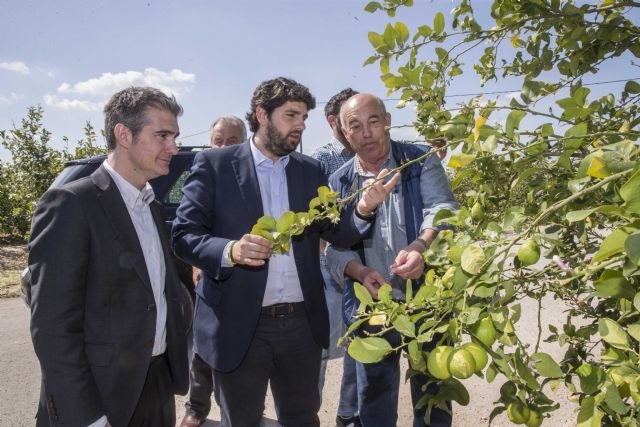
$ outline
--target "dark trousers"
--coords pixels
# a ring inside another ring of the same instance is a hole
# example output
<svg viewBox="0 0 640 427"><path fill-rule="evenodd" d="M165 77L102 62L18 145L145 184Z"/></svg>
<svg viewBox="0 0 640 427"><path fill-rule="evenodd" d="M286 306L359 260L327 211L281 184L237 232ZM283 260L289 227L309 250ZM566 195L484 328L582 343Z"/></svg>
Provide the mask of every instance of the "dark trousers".
<svg viewBox="0 0 640 427"><path fill-rule="evenodd" d="M200 358L197 353L194 353L190 369L190 384L189 399L185 405L187 415L191 415L201 420L205 420L210 412L211 406L211 395L213 391L213 374L212 370L207 363ZM216 395L216 402L218 400Z"/></svg>
<svg viewBox="0 0 640 427"><path fill-rule="evenodd" d="M170 371L166 355L160 355L152 358L147 374L144 386L133 415L129 423L129 427L174 427L176 423L176 413L175 402Z"/></svg>
<svg viewBox="0 0 640 427"><path fill-rule="evenodd" d="M255 335L246 356L239 367L233 371L226 373L214 370L214 384L221 402L221 427L258 427L264 411L264 403L268 384L270 383L279 423L284 427L320 426L317 413L320 407L318 383L321 355L321 349L314 340L303 305L299 304L294 312L286 315L274 315L264 312L260 316Z"/></svg>

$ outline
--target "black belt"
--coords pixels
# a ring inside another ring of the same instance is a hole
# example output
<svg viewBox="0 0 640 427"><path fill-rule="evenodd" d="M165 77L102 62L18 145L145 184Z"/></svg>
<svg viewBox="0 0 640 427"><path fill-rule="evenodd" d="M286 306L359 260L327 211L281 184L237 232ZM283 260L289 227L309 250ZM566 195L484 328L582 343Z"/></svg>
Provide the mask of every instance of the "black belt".
<svg viewBox="0 0 640 427"><path fill-rule="evenodd" d="M152 364L160 361L166 358L166 351L161 354L154 356L151 357L150 364Z"/></svg>
<svg viewBox="0 0 640 427"><path fill-rule="evenodd" d="M261 314L266 315L273 317L280 317L288 315L304 309L304 302L298 302L294 303L281 303L268 306L263 306L261 310Z"/></svg>

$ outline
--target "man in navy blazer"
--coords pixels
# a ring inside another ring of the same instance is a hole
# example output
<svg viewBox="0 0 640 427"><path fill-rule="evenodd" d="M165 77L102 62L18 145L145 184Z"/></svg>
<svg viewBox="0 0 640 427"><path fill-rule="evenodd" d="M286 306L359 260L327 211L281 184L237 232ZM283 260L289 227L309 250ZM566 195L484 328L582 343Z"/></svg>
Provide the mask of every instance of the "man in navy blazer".
<svg viewBox="0 0 640 427"><path fill-rule="evenodd" d="M293 238L290 252L280 255L274 254L270 240L247 233L263 214L278 217L285 211L307 211L310 200L316 196L318 187L326 184L326 178L318 162L295 151L301 140L308 111L315 107L315 100L306 87L290 79L277 78L262 83L254 92L247 118L254 135L244 144L199 152L183 189L183 197L173 226L173 248L177 255L203 271L201 282L197 288L194 327L194 351L214 369L215 385L220 401L223 426L254 427L260 424L267 387L270 381L279 421L284 426L319 425L318 413L320 402L318 379L322 349L328 346L328 316L319 264L319 238L344 245L356 242L369 230L376 207L385 199L398 177L386 184L373 184L363 195L357 206L344 208L337 227L327 221L313 224L301 235Z"/></svg>

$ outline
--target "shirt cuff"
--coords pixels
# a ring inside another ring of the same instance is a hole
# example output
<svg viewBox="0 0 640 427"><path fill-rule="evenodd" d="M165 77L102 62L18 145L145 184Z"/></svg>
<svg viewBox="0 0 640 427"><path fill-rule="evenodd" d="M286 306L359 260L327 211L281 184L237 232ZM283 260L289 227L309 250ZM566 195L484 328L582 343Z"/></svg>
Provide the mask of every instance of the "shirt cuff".
<svg viewBox="0 0 640 427"><path fill-rule="evenodd" d="M106 426L108 421L106 415L103 415L97 420L88 426L89 427L104 427Z"/></svg>
<svg viewBox="0 0 640 427"><path fill-rule="evenodd" d="M232 245L235 241L234 240L230 240L225 246L222 254L221 265L223 267L233 267L234 265L235 264L231 262L230 250Z"/></svg>

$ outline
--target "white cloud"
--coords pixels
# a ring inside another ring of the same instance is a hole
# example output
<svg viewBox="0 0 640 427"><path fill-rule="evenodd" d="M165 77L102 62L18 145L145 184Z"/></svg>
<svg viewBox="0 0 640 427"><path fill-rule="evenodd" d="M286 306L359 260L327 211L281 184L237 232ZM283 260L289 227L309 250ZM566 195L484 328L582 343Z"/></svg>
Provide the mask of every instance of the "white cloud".
<svg viewBox="0 0 640 427"><path fill-rule="evenodd" d="M94 102L86 100L72 99L62 98L55 95L46 94L44 97L45 105L60 108L64 110L71 110L96 111L100 110L104 102Z"/></svg>
<svg viewBox="0 0 640 427"><path fill-rule="evenodd" d="M13 104L16 101L24 98L24 95L15 93L16 92L12 92L7 96L0 95L0 103L3 103L9 105Z"/></svg>
<svg viewBox="0 0 640 427"><path fill-rule="evenodd" d="M78 82L74 84L64 83L59 86L57 91L61 94L70 94L77 95L110 97L113 93L130 86L151 86L159 89L167 93L178 95L182 93L189 92L195 81L195 74L183 72L182 70L176 69L166 72L150 67L141 72L137 71L129 71L121 73L103 73L100 77Z"/></svg>
<svg viewBox="0 0 640 427"><path fill-rule="evenodd" d="M0 69L8 71L12 71L21 74L26 75L30 74L30 70L28 66L24 62L20 61L13 61L9 62L0 62Z"/></svg>

